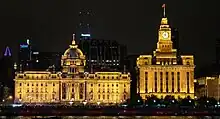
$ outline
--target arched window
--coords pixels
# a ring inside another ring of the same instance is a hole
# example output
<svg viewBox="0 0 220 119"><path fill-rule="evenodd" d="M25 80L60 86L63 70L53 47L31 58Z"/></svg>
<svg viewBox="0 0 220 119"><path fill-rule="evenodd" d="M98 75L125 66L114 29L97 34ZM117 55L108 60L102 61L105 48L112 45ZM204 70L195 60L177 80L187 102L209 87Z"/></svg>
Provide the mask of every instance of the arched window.
<svg viewBox="0 0 220 119"><path fill-rule="evenodd" d="M190 62L188 61L187 60L186 65L190 65Z"/></svg>

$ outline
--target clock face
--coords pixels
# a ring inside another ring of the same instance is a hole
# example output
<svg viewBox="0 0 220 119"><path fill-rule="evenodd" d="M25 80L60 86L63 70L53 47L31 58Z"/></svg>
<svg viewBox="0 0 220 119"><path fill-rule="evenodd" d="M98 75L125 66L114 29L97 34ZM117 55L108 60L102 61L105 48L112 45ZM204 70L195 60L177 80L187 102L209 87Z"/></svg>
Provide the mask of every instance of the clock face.
<svg viewBox="0 0 220 119"><path fill-rule="evenodd" d="M169 35L168 32L163 32L162 37L166 39L167 39Z"/></svg>

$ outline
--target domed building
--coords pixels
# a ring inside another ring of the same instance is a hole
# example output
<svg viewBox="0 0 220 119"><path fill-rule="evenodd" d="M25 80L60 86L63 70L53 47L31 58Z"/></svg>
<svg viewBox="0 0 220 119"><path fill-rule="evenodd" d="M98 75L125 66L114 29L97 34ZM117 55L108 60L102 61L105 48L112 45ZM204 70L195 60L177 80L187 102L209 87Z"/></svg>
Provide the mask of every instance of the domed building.
<svg viewBox="0 0 220 119"><path fill-rule="evenodd" d="M61 61L62 70L60 72L38 71L34 71L16 72L15 80L15 102L24 103L63 103L67 104L78 103L86 102L86 104L91 103L95 104L106 103L119 103L123 102L130 97L130 73L124 72L85 72L84 67L86 63L85 56L81 50L78 47L75 41L75 37L73 34L73 39L72 43L62 56Z"/></svg>

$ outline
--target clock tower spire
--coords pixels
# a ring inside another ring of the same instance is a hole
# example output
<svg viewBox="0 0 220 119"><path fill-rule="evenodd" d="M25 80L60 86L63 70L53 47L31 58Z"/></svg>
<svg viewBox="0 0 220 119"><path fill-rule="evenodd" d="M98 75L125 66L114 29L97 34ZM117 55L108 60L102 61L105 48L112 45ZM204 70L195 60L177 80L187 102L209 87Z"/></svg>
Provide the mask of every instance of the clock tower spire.
<svg viewBox="0 0 220 119"><path fill-rule="evenodd" d="M163 10L163 16L161 20L160 26L158 32L158 37L157 48L154 52L154 56L156 57L165 58L172 57L176 57L176 49L173 49L173 43L171 39L171 29L169 25L167 16L166 15L165 6L167 5L163 4L162 6Z"/></svg>
<svg viewBox="0 0 220 119"><path fill-rule="evenodd" d="M161 52L171 52L173 47L172 48L171 33L171 29L168 23L168 18L164 15L166 15L165 8L166 5L164 4L162 5L163 11L163 18L162 16L160 27L158 31L158 37L157 50Z"/></svg>

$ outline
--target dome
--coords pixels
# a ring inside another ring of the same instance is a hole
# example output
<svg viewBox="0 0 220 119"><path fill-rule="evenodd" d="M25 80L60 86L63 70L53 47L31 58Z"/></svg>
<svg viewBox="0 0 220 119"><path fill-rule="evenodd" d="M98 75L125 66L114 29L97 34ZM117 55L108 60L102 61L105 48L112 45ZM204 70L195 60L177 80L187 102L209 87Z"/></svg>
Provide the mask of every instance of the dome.
<svg viewBox="0 0 220 119"><path fill-rule="evenodd" d="M76 48L69 48L69 50L68 48L64 54L66 56L72 58L81 58L79 57L83 55L80 49Z"/></svg>
<svg viewBox="0 0 220 119"><path fill-rule="evenodd" d="M76 45L75 40L75 34L73 34L73 38L72 43L66 51L65 50L64 56L68 57L69 58L76 58L80 59L84 57L82 56L84 56L82 52L78 47L78 45Z"/></svg>

